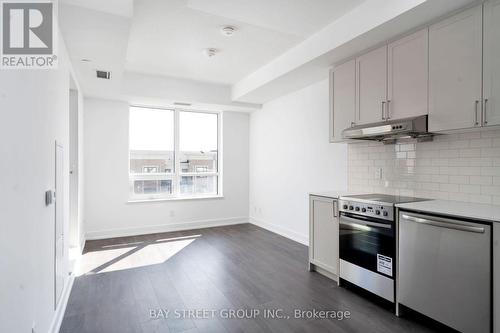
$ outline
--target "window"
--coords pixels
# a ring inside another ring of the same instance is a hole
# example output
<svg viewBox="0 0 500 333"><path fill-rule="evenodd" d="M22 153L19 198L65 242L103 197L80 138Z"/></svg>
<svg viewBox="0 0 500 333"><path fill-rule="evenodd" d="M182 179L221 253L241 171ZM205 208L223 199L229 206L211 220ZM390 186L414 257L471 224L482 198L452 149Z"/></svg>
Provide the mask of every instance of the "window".
<svg viewBox="0 0 500 333"><path fill-rule="evenodd" d="M130 198L135 199L151 199L183 197L200 197L220 194L219 159L219 115L215 113L157 109L141 107L131 107L129 121L129 176Z"/></svg>

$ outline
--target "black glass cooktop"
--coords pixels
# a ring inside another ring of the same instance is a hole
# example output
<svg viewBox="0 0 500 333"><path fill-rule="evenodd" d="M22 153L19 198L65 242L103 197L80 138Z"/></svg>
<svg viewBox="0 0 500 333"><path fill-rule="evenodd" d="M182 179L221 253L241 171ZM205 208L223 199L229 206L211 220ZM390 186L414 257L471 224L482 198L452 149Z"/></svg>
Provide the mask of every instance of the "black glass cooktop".
<svg viewBox="0 0 500 333"><path fill-rule="evenodd" d="M383 194L378 194L376 193L374 194L350 195L341 197L341 199L354 201L374 203L375 204L382 204L393 205L401 203L405 203L423 201L430 200L428 199L412 197L391 195Z"/></svg>

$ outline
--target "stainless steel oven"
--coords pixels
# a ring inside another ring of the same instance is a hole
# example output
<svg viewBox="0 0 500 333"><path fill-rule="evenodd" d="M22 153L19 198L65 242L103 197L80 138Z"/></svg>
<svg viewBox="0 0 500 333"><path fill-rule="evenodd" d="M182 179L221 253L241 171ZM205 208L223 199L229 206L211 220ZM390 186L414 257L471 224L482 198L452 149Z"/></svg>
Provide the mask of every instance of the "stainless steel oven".
<svg viewBox="0 0 500 333"><path fill-rule="evenodd" d="M395 257L396 249L394 221L390 221L342 212L340 214L339 239L340 277L394 303L394 289Z"/></svg>
<svg viewBox="0 0 500 333"><path fill-rule="evenodd" d="M395 233L394 222L390 221L375 219L342 212L340 213L339 244L340 258L351 263L375 273L392 278L394 274L394 260L396 251L395 240ZM378 264L381 260L385 260L386 264L382 266Z"/></svg>
<svg viewBox="0 0 500 333"><path fill-rule="evenodd" d="M340 220L339 231L339 274L341 279L358 286L391 302L395 302L396 248L395 203L401 202L418 201L423 199L376 194L341 197L339 203Z"/></svg>

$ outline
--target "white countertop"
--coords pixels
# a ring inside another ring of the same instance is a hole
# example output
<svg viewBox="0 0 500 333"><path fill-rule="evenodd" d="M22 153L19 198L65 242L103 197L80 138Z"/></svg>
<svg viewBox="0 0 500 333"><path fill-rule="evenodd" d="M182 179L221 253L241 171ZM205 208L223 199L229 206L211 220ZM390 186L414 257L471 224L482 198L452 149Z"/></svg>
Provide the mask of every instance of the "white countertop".
<svg viewBox="0 0 500 333"><path fill-rule="evenodd" d="M424 212L439 214L460 218L466 218L473 219L496 222L500 222L500 206L496 205L482 204L443 200L431 200L427 201L418 202L397 204L396 207Z"/></svg>
<svg viewBox="0 0 500 333"><path fill-rule="evenodd" d="M325 197L338 199L339 197L344 196L360 194L365 194L363 193L358 192L340 191L316 191L314 192L309 192L309 195L312 195Z"/></svg>

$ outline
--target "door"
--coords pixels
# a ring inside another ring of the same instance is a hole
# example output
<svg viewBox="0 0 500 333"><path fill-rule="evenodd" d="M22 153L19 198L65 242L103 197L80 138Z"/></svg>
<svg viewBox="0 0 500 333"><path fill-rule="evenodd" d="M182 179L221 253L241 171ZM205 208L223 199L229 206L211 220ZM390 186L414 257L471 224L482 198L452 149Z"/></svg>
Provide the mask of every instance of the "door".
<svg viewBox="0 0 500 333"><path fill-rule="evenodd" d="M483 77L484 81L483 123L484 126L500 125L500 37L500 0L492 0L485 3L484 8L484 48L483 46L484 68Z"/></svg>
<svg viewBox="0 0 500 333"><path fill-rule="evenodd" d="M482 6L477 6L436 24L430 27L429 36L429 131L435 131L461 129L481 126L481 119L482 57Z"/></svg>
<svg viewBox="0 0 500 333"><path fill-rule="evenodd" d="M314 264L323 268L334 274L338 274L338 223L337 200L329 198L310 196L310 208L311 228L310 232L312 239L310 246L313 248L311 254Z"/></svg>
<svg viewBox="0 0 500 333"><path fill-rule="evenodd" d="M355 81L356 77L356 63L354 59L338 66L332 71L330 79L331 107L331 127L330 142L337 142L342 141L342 131L354 124L356 111L355 105L356 95L356 86Z"/></svg>
<svg viewBox="0 0 500 333"><path fill-rule="evenodd" d="M406 306L462 332L490 332L491 322L491 227L487 225L467 222L403 211L399 217L399 302Z"/></svg>
<svg viewBox="0 0 500 333"><path fill-rule="evenodd" d="M64 150L62 146L56 143L55 150L56 155L55 158L55 226L54 235L55 239L54 254L55 261L54 274L54 288L55 295L54 308L56 308L60 300L64 284L64 225L64 177Z"/></svg>
<svg viewBox="0 0 500 333"><path fill-rule="evenodd" d="M388 45L388 96L386 117L389 119L398 119L428 114L428 29L426 28L411 35L403 38Z"/></svg>
<svg viewBox="0 0 500 333"><path fill-rule="evenodd" d="M79 240L78 209L78 200L79 202L78 193L78 183L79 173L78 166L79 162L78 157L78 134L79 136L78 129L79 126L78 121L78 92L75 90L70 90L69 121L69 164L69 213L69 229L68 236L70 248L74 249L80 247Z"/></svg>
<svg viewBox="0 0 500 333"><path fill-rule="evenodd" d="M360 124L370 123L385 120L385 111L387 96L387 45L384 46L367 53L356 59L356 78L357 86L356 97L357 95L356 103L358 122Z"/></svg>

